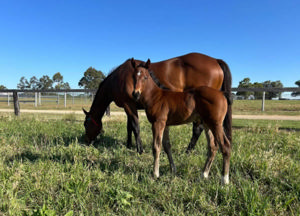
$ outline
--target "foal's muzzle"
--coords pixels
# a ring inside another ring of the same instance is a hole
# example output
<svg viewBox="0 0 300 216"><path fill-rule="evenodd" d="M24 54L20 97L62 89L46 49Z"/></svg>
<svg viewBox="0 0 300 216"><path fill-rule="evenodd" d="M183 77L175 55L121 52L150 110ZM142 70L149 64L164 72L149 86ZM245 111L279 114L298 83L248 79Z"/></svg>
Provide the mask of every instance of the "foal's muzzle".
<svg viewBox="0 0 300 216"><path fill-rule="evenodd" d="M133 91L132 95L135 100L139 100L141 93L138 91Z"/></svg>

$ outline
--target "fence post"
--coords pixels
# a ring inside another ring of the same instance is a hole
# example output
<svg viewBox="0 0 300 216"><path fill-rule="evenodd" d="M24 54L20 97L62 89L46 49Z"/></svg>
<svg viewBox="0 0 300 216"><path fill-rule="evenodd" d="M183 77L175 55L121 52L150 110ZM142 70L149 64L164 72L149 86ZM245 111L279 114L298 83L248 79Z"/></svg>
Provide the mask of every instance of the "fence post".
<svg viewBox="0 0 300 216"><path fill-rule="evenodd" d="M35 92L35 102L34 106L37 107L37 102L38 104L37 99L38 101L38 95L37 94L39 93Z"/></svg>
<svg viewBox="0 0 300 216"><path fill-rule="evenodd" d="M57 93L57 106L59 103L59 93Z"/></svg>
<svg viewBox="0 0 300 216"><path fill-rule="evenodd" d="M39 92L39 105L41 105L41 92Z"/></svg>
<svg viewBox="0 0 300 216"><path fill-rule="evenodd" d="M14 112L16 116L19 116L20 114L20 110L18 96L18 92L17 91L13 91L13 95L14 105Z"/></svg>
<svg viewBox="0 0 300 216"><path fill-rule="evenodd" d="M262 106L261 111L263 112L264 111L265 99L265 91L263 91L262 98Z"/></svg>
<svg viewBox="0 0 300 216"><path fill-rule="evenodd" d="M8 91L7 96L8 102L8 106L10 106L10 96Z"/></svg>
<svg viewBox="0 0 300 216"><path fill-rule="evenodd" d="M64 106L66 109L67 97L67 92L65 92L64 95Z"/></svg>

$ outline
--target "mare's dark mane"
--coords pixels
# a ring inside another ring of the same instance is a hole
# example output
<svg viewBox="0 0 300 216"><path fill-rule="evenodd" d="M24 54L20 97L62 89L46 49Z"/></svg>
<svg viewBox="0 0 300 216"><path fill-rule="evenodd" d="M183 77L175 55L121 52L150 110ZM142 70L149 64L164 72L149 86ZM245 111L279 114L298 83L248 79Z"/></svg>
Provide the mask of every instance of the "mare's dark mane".
<svg viewBox="0 0 300 216"><path fill-rule="evenodd" d="M97 89L95 97L91 106L91 109L95 109L97 107L101 107L98 105L102 102L101 101L96 99L101 96L103 101L103 99L107 100L111 100L109 99L110 95L109 96L108 92L104 93L102 92L106 90L105 89L107 82L109 82L111 78L115 73L117 71L123 66L126 62L116 68L111 70L105 79L101 82L100 83L98 89Z"/></svg>
<svg viewBox="0 0 300 216"><path fill-rule="evenodd" d="M100 82L97 92L102 88L105 83L109 80L111 76L113 76L115 72L122 72L128 70L130 59L126 60L125 62L118 66L111 69L107 76L102 82Z"/></svg>
<svg viewBox="0 0 300 216"><path fill-rule="evenodd" d="M131 59L127 59L125 62L115 68L112 69L110 73L110 74L116 72L118 72L122 73L128 71L129 69L134 70L132 67L130 61L131 63Z"/></svg>

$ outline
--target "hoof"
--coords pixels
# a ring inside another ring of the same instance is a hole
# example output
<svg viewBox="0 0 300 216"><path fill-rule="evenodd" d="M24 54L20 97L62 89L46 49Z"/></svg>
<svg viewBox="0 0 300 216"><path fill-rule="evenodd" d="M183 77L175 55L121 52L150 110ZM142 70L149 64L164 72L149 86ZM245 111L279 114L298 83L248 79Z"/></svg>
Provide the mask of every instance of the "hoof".
<svg viewBox="0 0 300 216"><path fill-rule="evenodd" d="M229 183L229 175L224 175L226 176L222 176L222 184L224 185L228 185Z"/></svg>
<svg viewBox="0 0 300 216"><path fill-rule="evenodd" d="M207 179L208 179L208 174L210 173L206 172L203 172L202 177L202 178Z"/></svg>

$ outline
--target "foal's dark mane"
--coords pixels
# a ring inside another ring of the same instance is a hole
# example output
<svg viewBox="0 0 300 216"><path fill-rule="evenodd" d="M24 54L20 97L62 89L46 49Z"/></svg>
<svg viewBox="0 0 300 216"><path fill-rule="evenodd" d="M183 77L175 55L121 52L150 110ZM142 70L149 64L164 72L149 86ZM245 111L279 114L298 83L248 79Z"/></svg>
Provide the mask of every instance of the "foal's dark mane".
<svg viewBox="0 0 300 216"><path fill-rule="evenodd" d="M161 83L160 82L159 80L155 75L153 71L154 70L148 70L149 69L145 67L145 63L144 62L142 63L137 67L142 67L146 69L147 69L149 74L156 85L160 88L164 90L171 90L165 86Z"/></svg>

